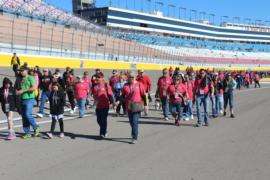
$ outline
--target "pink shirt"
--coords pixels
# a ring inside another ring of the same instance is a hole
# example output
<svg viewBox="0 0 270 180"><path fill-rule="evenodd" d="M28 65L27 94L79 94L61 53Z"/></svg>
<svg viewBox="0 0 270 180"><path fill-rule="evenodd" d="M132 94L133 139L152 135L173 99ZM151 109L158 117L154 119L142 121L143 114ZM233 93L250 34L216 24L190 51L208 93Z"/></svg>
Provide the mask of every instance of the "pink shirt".
<svg viewBox="0 0 270 180"><path fill-rule="evenodd" d="M79 82L75 84L74 88L75 94L75 98L78 99L86 99L88 97L89 89L90 89L88 85L84 82Z"/></svg>

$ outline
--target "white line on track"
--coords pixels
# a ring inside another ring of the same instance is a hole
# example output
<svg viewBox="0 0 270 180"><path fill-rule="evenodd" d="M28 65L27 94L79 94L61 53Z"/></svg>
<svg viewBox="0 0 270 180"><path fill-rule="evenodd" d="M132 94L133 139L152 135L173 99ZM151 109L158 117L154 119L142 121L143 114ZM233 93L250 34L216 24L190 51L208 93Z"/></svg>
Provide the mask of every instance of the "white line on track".
<svg viewBox="0 0 270 180"><path fill-rule="evenodd" d="M37 122L38 126L39 125L50 123L53 121L51 120L47 120L45 121ZM63 119L65 120L63 121L74 120L72 119L77 119L77 117L67 117ZM14 128L18 128L22 127L21 123L20 125L15 125ZM4 127L0 128L0 130L6 130L9 128L7 127ZM91 117L94 115L86 115L83 117Z"/></svg>

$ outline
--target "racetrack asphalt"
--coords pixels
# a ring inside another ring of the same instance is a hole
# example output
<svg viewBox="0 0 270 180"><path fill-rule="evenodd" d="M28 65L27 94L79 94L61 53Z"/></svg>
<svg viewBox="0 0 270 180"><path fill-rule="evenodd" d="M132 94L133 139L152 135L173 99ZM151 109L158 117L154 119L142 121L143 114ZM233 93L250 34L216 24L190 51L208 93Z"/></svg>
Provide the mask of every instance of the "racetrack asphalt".
<svg viewBox="0 0 270 180"><path fill-rule="evenodd" d="M26 180L35 179L66 180L85 179L98 180L203 180L269 180L270 174L270 146L269 142L270 136L270 109L270 86L266 84L260 89L246 89L235 92L235 114L236 118L222 117L210 120L210 127L195 128L196 118L188 122L183 122L183 126L177 127L173 125L173 120L165 122L160 111L151 110L149 116L140 118L140 134L138 143L134 145L130 144L130 128L127 117L117 117L113 114L109 117L108 138L104 140L99 140L97 135L99 130L93 110L88 111L88 117L81 119L76 118L77 115L69 116L65 124L66 137L62 139L55 136L51 141L44 136L25 140L18 138L11 142L0 139L0 180ZM50 129L50 119L46 117L38 120L41 124L41 129L44 133ZM158 72L146 72L156 81ZM19 136L22 132L22 127L15 128ZM4 135L6 131L1 129L0 133ZM20 126L21 122L17 121L15 125ZM0 124L2 129L7 125Z"/></svg>

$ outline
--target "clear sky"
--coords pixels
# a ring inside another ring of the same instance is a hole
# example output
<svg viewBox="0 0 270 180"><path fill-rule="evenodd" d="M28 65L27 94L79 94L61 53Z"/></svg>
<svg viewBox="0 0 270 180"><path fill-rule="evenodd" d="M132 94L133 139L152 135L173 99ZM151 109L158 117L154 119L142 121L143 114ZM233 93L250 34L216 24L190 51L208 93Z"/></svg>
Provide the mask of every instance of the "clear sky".
<svg viewBox="0 0 270 180"><path fill-rule="evenodd" d="M270 20L270 0L111 0L113 6L120 6L124 8L128 7L128 9L134 9L134 1L135 3L135 10L142 10L141 6L143 5L143 11L149 10L149 1L151 1L151 9L154 9L156 3L156 8L161 9L162 7L159 2L163 2L163 6L164 14L172 16L179 17L179 7L187 8L186 13L186 17L189 18L190 16L190 10L196 10L197 10L197 14L196 19L205 15L202 13L199 16L199 12L203 12L207 12L207 14L215 14L215 22L220 22L220 16L227 16L231 17L230 22L233 22L232 17L241 17L242 22L245 18L251 18L252 21L259 20L265 21ZM47 2L67 10L71 11L72 5L72 0L44 0ZM104 6L108 5L110 0L96 0L98 6ZM181 17L184 18L185 10L182 8ZM195 11L191 13L192 15L192 19L195 19ZM238 22L238 18L234 18L234 22ZM174 5L175 9L172 6L168 7L168 5ZM245 22L250 22L246 19ZM213 16L210 17L212 20ZM270 22L267 23L270 25Z"/></svg>

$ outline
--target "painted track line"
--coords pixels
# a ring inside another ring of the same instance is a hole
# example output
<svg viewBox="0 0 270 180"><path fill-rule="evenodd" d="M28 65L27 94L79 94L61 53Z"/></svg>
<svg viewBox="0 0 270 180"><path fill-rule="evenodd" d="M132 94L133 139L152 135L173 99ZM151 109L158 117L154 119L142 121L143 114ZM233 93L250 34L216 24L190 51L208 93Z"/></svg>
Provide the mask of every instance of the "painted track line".
<svg viewBox="0 0 270 180"><path fill-rule="evenodd" d="M38 125L47 124L52 122L51 118L50 120L40 121L42 122L37 122ZM67 121L77 119L79 118L77 117L68 117L63 119L65 121ZM22 124L18 125L14 125L14 129L17 128L23 127L22 126ZM7 127L4 127L0 128L0 130L6 130L9 128ZM95 115L86 115L83 117L92 117Z"/></svg>

